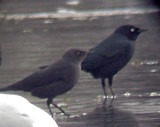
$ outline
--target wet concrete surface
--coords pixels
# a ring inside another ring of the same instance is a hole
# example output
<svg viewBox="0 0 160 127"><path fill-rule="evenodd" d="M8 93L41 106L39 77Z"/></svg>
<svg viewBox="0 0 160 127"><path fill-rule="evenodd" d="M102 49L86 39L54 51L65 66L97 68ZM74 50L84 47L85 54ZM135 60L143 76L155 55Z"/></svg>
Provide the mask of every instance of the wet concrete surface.
<svg viewBox="0 0 160 127"><path fill-rule="evenodd" d="M63 1L40 0L38 3L34 0L31 2L23 0L20 2L17 0L1 0L0 6L1 10L0 29L0 40L3 60L0 70L0 86L6 86L17 81L34 72L41 66L51 63L58 59L68 48L79 48L87 50L93 47L113 32L118 26L126 24L133 24L149 30L141 35L137 40L136 45L136 51L133 58L128 65L115 76L113 86L116 97L111 106L111 97L108 89L108 97L106 103L104 103L103 92L100 84L100 80L93 79L89 74L82 72L78 83L71 91L54 99L55 102L71 115L71 117L67 118L61 114L58 114L59 111L53 108L57 122L60 127L67 127L71 126L76 127L128 127L159 127L160 125L160 77L160 50L159 39L160 32L159 15L160 11L146 11L146 9L150 9L157 8L151 4L147 3L151 1L125 0L120 0L111 1L103 0L99 1L95 0L89 1L85 0ZM34 104L49 112L45 104L46 100L33 97L28 93L20 92L4 92L7 93L11 93L18 94L27 98ZM126 8L132 8L141 8L144 13L139 11L135 14L130 12L119 15L116 13L111 13L118 9L122 11ZM20 13L25 15L34 13L37 17L35 18L27 18L17 19L15 16L9 14L19 15ZM57 17L38 17L40 12L54 12ZM57 14L68 14L70 17L58 18ZM104 13L97 13L103 15L96 16L93 14L100 10ZM81 13L81 17L73 17L77 15ZM89 9L89 15L85 16L85 11L87 14ZM7 16L13 16L12 18L7 18ZM62 13L57 13L58 10Z"/></svg>

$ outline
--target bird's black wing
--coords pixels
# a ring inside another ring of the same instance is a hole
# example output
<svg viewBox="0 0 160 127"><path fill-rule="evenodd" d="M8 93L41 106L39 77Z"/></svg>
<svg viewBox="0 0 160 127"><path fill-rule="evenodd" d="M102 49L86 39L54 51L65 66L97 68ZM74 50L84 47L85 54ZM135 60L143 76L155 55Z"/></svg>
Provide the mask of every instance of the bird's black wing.
<svg viewBox="0 0 160 127"><path fill-rule="evenodd" d="M112 37L109 38L105 40L97 46L95 48L91 49L89 53L82 63L81 66L82 66L82 70L84 70L88 72L92 70L108 64L110 64L115 61L127 54L128 46L130 46L128 41L121 39L122 40L118 40Z"/></svg>

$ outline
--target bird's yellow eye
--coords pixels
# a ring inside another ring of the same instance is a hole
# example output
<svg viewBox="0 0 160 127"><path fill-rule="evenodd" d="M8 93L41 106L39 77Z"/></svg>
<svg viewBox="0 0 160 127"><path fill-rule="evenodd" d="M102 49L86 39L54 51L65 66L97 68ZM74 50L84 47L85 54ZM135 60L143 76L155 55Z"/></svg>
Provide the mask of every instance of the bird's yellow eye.
<svg viewBox="0 0 160 127"><path fill-rule="evenodd" d="M130 31L133 32L136 30L133 28L131 28Z"/></svg>

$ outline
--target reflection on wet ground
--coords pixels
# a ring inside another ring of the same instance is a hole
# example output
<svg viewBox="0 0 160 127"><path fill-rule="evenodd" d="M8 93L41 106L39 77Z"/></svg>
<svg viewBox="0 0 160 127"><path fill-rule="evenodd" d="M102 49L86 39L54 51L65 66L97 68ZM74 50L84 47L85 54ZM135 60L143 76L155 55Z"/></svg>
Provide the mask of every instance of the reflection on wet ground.
<svg viewBox="0 0 160 127"><path fill-rule="evenodd" d="M159 84L160 80L160 59L159 55L160 51L159 38L160 29L159 22L159 9L146 4L144 1L139 2L138 0L134 1L125 0L125 2L120 1L111 3L106 1L101 2L93 1L93 4L86 7L87 1L79 0L68 0L63 7L64 2L57 2L54 11L44 11L47 13L42 13L42 11L35 11L36 5L34 1L30 6L23 7L24 5L20 3L16 5L20 7L15 10L16 6L12 4L12 8L8 8L8 12L2 13L1 16L6 16L0 20L0 34L2 50L2 57L3 59L0 71L0 86L4 86L17 81L37 70L39 66L45 65L56 60L68 49L72 47L76 47L87 50L91 48L104 39L115 30L114 29L123 24L134 24L143 28L149 29L149 31L139 37L136 43L136 51L134 56L130 63L121 71L115 76L113 87L116 97L112 105L110 103L112 99L109 92L106 103L104 105L104 98L102 89L99 81L92 78L89 74L82 72L80 79L76 86L69 92L61 96L55 97L55 102L67 112L71 115L69 118L58 113L59 111L53 108L57 122L62 127L70 127L68 126L79 127L81 126L86 127L125 127L129 126L134 127L156 127L160 126L160 105L160 88ZM48 112L45 102L47 101L32 97L29 93L19 92L5 92L10 93L18 94L25 97L35 104ZM6 6L7 8L7 3L0 5L3 11ZM42 0L39 5L44 4ZM20 15L20 8L23 13ZM43 6L38 7L43 9ZM119 14L120 11L123 14ZM26 9L27 7L31 10Z"/></svg>
<svg viewBox="0 0 160 127"><path fill-rule="evenodd" d="M114 107L112 106L103 105L99 105L98 107L91 112L82 116L68 119L66 119L62 122L67 123L69 124L63 126L66 127L70 125L71 127L71 125L75 127L81 127L79 126L87 127L91 126L93 127L97 127L97 125L100 125L102 127L112 127L116 126L117 127L128 126L133 127L138 126L138 124L136 120L133 115L125 111L120 111ZM77 122L79 122L78 126L77 123Z"/></svg>

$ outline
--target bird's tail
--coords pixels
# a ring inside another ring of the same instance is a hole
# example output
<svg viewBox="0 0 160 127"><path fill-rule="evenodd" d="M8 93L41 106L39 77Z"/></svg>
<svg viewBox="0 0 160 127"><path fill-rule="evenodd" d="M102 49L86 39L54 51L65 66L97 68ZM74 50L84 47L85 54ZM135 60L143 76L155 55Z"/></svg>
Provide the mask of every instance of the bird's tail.
<svg viewBox="0 0 160 127"><path fill-rule="evenodd" d="M11 90L7 87L3 87L5 88L0 88L0 92Z"/></svg>
<svg viewBox="0 0 160 127"><path fill-rule="evenodd" d="M0 92L7 91L13 91L20 90L15 86L17 85L8 85L10 86L0 88Z"/></svg>
<svg viewBox="0 0 160 127"><path fill-rule="evenodd" d="M0 92L5 91L17 91L21 90L27 92L31 90L31 88L30 87L26 87L28 86L20 82L18 82L13 84L12 84L6 87L4 87L0 88Z"/></svg>

